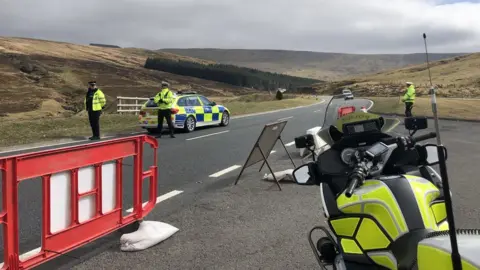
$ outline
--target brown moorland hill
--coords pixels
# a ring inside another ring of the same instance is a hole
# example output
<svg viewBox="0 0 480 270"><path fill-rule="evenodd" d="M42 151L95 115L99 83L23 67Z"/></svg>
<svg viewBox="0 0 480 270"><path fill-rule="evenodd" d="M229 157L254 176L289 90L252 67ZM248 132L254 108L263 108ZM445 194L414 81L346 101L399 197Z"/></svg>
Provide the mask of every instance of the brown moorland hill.
<svg viewBox="0 0 480 270"><path fill-rule="evenodd" d="M365 76L360 76L347 80L341 80L333 83L323 84L317 84L315 87L319 93L330 93L345 88L350 88L357 95L376 97L399 96L405 89L405 81L411 81L416 85L417 95L426 95L430 86L427 64L423 63L418 65L400 69L381 72ZM437 86L439 97L472 98L476 98L480 97L480 53L475 53L432 62L430 64L433 84Z"/></svg>
<svg viewBox="0 0 480 270"><path fill-rule="evenodd" d="M65 116L75 114L81 110L87 82L91 80L96 80L109 99L107 110L115 111L116 96L126 96L149 97L155 94L162 80L170 81L173 90L193 89L203 94L211 96L231 96L250 91L245 89L211 81L157 71L144 69L143 66L147 57L152 57L182 60L205 63L213 62L164 52L159 52L134 48L110 48L33 39L22 38L0 37L0 104L0 116L16 119L22 118L58 116Z"/></svg>
<svg viewBox="0 0 480 270"><path fill-rule="evenodd" d="M192 49L163 49L159 51L214 61L220 63L242 66L266 71L282 73L290 75L325 80L338 80L347 77L363 75L424 63L425 59L424 53L402 54L355 54L302 51L270 50L228 49L194 48ZM465 54L461 53L434 53L430 55L431 61L439 60L453 57Z"/></svg>

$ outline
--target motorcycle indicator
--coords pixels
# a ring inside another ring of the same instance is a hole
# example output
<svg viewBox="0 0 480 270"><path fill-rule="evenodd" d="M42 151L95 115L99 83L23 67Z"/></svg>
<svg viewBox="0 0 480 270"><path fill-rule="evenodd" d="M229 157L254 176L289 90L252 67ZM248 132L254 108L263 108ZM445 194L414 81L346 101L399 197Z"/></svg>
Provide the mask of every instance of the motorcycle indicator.
<svg viewBox="0 0 480 270"><path fill-rule="evenodd" d="M341 153L341 158L344 163L348 165L352 166L356 163L355 162L352 158L356 151L355 149L351 148L345 148Z"/></svg>

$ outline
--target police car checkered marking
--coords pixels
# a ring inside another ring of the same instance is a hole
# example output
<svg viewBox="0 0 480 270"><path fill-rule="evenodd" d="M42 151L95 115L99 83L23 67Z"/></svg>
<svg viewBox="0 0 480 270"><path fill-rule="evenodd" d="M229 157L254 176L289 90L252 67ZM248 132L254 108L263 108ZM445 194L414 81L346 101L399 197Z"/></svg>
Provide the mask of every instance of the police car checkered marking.
<svg viewBox="0 0 480 270"><path fill-rule="evenodd" d="M204 106L203 109L204 109L204 113L212 113L212 107L208 106Z"/></svg>
<svg viewBox="0 0 480 270"><path fill-rule="evenodd" d="M177 114L175 118L175 121L185 121L187 117L187 115L185 114Z"/></svg>

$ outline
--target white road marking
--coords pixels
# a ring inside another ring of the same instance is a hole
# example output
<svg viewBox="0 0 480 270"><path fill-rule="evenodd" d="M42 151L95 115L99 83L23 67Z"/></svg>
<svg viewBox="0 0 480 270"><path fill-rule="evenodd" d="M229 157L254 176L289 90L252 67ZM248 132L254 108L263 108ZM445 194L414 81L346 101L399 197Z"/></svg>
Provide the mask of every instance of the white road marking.
<svg viewBox="0 0 480 270"><path fill-rule="evenodd" d="M214 133L209 134L196 137L186 139L187 141L189 140L193 140L202 138L211 136L225 133L229 132L231 130L227 130L225 131Z"/></svg>
<svg viewBox="0 0 480 270"><path fill-rule="evenodd" d="M395 119L396 121L397 122L393 125L391 125L393 126L384 132L389 132L396 128L401 122L399 119Z"/></svg>
<svg viewBox="0 0 480 270"><path fill-rule="evenodd" d="M235 170L241 167L240 165L234 165L232 166L227 168L216 173L210 175L209 177L218 177Z"/></svg>
<svg viewBox="0 0 480 270"><path fill-rule="evenodd" d="M314 113L326 111L324 109L322 110L315 110Z"/></svg>
<svg viewBox="0 0 480 270"><path fill-rule="evenodd" d="M291 116L289 117L281 118L276 121L281 121L293 118L293 116Z"/></svg>
<svg viewBox="0 0 480 270"><path fill-rule="evenodd" d="M288 147L294 145L295 143L295 141L293 141L284 145Z"/></svg>
<svg viewBox="0 0 480 270"><path fill-rule="evenodd" d="M41 247L39 247L35 249L22 254L19 257L20 261L23 261L29 258L34 256L40 252L41 251ZM3 268L4 262L0 263L0 268Z"/></svg>
<svg viewBox="0 0 480 270"><path fill-rule="evenodd" d="M370 100L369 100L371 104L369 106L366 110L368 111L374 106L374 102Z"/></svg>
<svg viewBox="0 0 480 270"><path fill-rule="evenodd" d="M180 190L174 190L170 192L160 196L156 198L156 204L157 204L168 199L180 194L184 192ZM131 209L127 209L126 212L133 212L133 208L129 208ZM142 208L143 207L149 202L145 202L142 204Z"/></svg>

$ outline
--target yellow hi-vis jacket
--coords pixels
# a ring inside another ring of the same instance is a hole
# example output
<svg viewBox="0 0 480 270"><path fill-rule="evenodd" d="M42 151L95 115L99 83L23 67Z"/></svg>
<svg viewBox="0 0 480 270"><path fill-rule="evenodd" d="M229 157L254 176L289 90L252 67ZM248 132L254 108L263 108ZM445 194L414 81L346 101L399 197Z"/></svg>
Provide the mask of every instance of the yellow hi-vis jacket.
<svg viewBox="0 0 480 270"><path fill-rule="evenodd" d="M159 105L158 106L160 110L171 109L173 101L173 93L167 88L163 88L154 98L154 102Z"/></svg>
<svg viewBox="0 0 480 270"><path fill-rule="evenodd" d="M407 90L402 99L403 102L409 102L414 103L415 101L415 90L414 85L410 85L407 89Z"/></svg>
<svg viewBox="0 0 480 270"><path fill-rule="evenodd" d="M94 94L92 103L92 110L94 111L98 111L102 110L103 106L104 108L106 104L106 99L104 93L99 89L97 89ZM87 109L86 102L86 98L85 96L84 103L85 109Z"/></svg>

